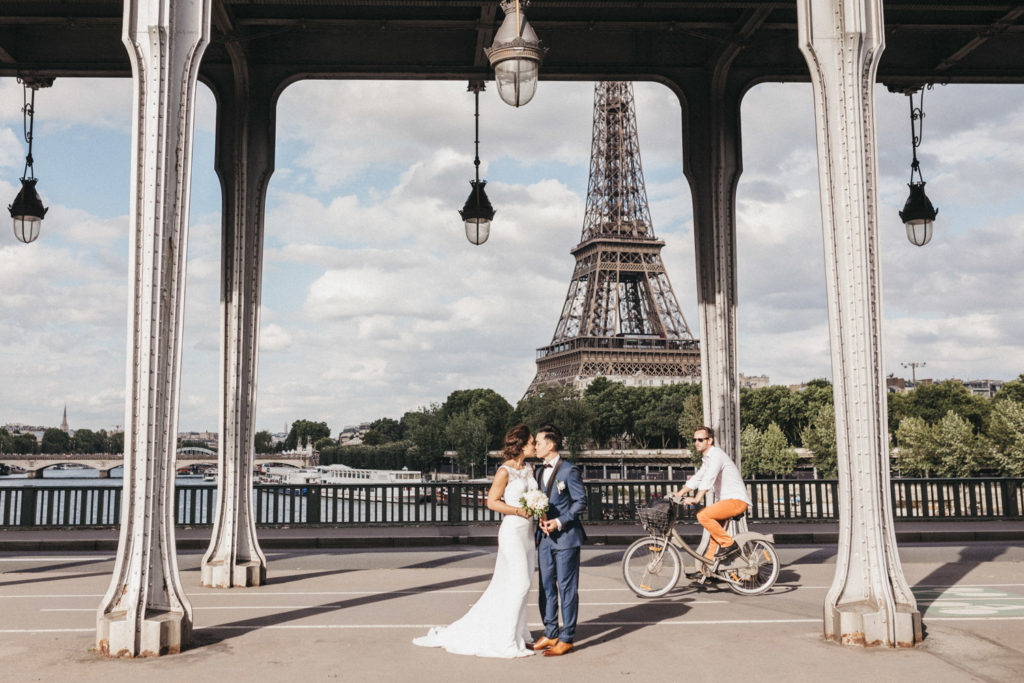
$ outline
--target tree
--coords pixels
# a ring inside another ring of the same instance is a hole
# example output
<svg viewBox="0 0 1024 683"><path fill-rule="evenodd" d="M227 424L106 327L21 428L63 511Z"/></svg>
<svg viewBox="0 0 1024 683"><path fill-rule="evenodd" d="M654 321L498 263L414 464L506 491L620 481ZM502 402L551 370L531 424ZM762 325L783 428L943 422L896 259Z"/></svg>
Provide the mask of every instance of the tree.
<svg viewBox="0 0 1024 683"><path fill-rule="evenodd" d="M442 420L447 424L453 416L465 412L482 420L488 435L488 448L497 449L502 447L505 434L509 426L513 410L510 404L499 394L490 389L471 389L452 392L441 407Z"/></svg>
<svg viewBox="0 0 1024 683"><path fill-rule="evenodd" d="M431 406L414 411L405 413L402 418L403 432L411 443L409 454L415 469L423 471L436 468L443 459L445 447L444 426L440 414L440 406L433 404Z"/></svg>
<svg viewBox="0 0 1024 683"><path fill-rule="evenodd" d="M486 456L490 439L485 419L466 410L449 417L445 430L445 436L455 451L458 463L463 470L469 469L474 478L478 467L481 474L486 473Z"/></svg>
<svg viewBox="0 0 1024 683"><path fill-rule="evenodd" d="M66 453L70 450L70 438L68 434L62 430L57 428L47 428L44 433L40 446L40 451L47 454Z"/></svg>
<svg viewBox="0 0 1024 683"><path fill-rule="evenodd" d="M106 452L107 446L107 438L105 432L94 432L88 429L78 429L75 433L70 442L70 447L73 452L86 454L101 453Z"/></svg>
<svg viewBox="0 0 1024 683"><path fill-rule="evenodd" d="M939 476L952 477L969 477L975 475L982 466L987 463L990 448L984 436L976 434L969 422L951 410L934 425L934 441L940 445L938 449L939 459L938 470Z"/></svg>
<svg viewBox="0 0 1024 683"><path fill-rule="evenodd" d="M371 446L379 445L393 441L393 440L381 432L371 428L363 436L361 440L364 445Z"/></svg>
<svg viewBox="0 0 1024 683"><path fill-rule="evenodd" d="M398 441L404 439L404 431L401 423L391 418L384 417L373 421L370 425L370 430L379 434L382 439L381 443L385 443L391 441ZM367 443L364 437L363 442Z"/></svg>
<svg viewBox="0 0 1024 683"><path fill-rule="evenodd" d="M740 448L741 474L744 479L757 477L761 470L761 447L762 431L753 425L748 425L741 431L740 440Z"/></svg>
<svg viewBox="0 0 1024 683"><path fill-rule="evenodd" d="M910 397L912 414L923 419L929 424L935 424L951 411L970 421L975 430L982 430L990 403L983 398L972 394L960 381L948 380L937 384L924 384L907 393Z"/></svg>
<svg viewBox="0 0 1024 683"><path fill-rule="evenodd" d="M995 400L990 414L987 433L992 442L994 451L994 464L1002 475L1018 477L1024 476L1024 404L1013 399L1009 400Z"/></svg>
<svg viewBox="0 0 1024 683"><path fill-rule="evenodd" d="M1024 372L1017 379L1004 383L993 399L994 402L1000 402L1004 400L1012 400L1024 406Z"/></svg>
<svg viewBox="0 0 1024 683"><path fill-rule="evenodd" d="M679 419L688 398L699 395L699 385L691 384L675 384L662 386L645 388L641 391L646 395L639 405L639 414L636 420L634 437L647 447L656 445L662 448L681 447L682 443L678 427Z"/></svg>
<svg viewBox="0 0 1024 683"><path fill-rule="evenodd" d="M583 400L593 418L591 432L599 447L607 447L614 438L630 438L634 432L638 407L644 398L640 388L626 386L599 376L593 380L584 392Z"/></svg>
<svg viewBox="0 0 1024 683"><path fill-rule="evenodd" d="M805 404L801 396L787 387L775 385L756 389L741 389L740 398L740 417L742 426L753 425L764 432L773 421L782 429L788 442L799 443L800 431L809 421Z"/></svg>
<svg viewBox="0 0 1024 683"><path fill-rule="evenodd" d="M796 466L798 458L796 451L790 445L781 428L773 421L761 435L760 439L759 470L761 474L769 475L775 477L784 477L792 473Z"/></svg>
<svg viewBox="0 0 1024 683"><path fill-rule="evenodd" d="M273 452L273 441L271 433L266 430L262 430L255 433L254 440L254 449L256 453L269 453Z"/></svg>
<svg viewBox="0 0 1024 683"><path fill-rule="evenodd" d="M553 424L561 430L565 439L565 444L571 454L576 455L585 445L590 438L593 416L588 406L580 397L578 390L571 386L554 385L541 388L535 395L521 399L512 416L512 422L524 422L534 431L545 424Z"/></svg>
<svg viewBox="0 0 1024 683"><path fill-rule="evenodd" d="M925 420L919 417L910 417L902 419L897 430L896 438L899 445L897 453L897 463L901 476L928 476L929 471L936 471L938 467L938 449L934 439L934 435Z"/></svg>
<svg viewBox="0 0 1024 683"><path fill-rule="evenodd" d="M112 454L124 454L124 432L120 431L110 433L108 440L108 452Z"/></svg>
<svg viewBox="0 0 1024 683"><path fill-rule="evenodd" d="M330 437L330 429L325 422L315 422L302 419L294 422L285 441L285 450L295 450L300 447L306 447L309 443L314 443L318 440L325 437Z"/></svg>
<svg viewBox="0 0 1024 683"><path fill-rule="evenodd" d="M837 452L835 430L835 416L834 407L830 404L821 406L816 414L807 426L801 431L801 437L804 447L810 449L813 453L813 463L822 478L837 478Z"/></svg>

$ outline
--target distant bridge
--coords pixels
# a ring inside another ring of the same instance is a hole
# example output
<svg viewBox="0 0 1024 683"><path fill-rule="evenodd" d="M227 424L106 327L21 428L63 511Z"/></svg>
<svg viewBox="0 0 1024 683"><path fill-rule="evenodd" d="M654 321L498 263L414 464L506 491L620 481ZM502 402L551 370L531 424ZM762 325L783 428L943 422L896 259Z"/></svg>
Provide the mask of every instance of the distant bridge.
<svg viewBox="0 0 1024 683"><path fill-rule="evenodd" d="M21 455L0 453L0 466L4 465L20 468L26 471L29 478L42 478L44 470L57 467L62 468L71 465L97 470L100 478L109 478L112 470L124 466L123 454L63 454ZM202 447L187 447L177 450L177 458L179 467L185 460L189 464L217 465L217 452ZM253 465L260 466L278 464L302 467L310 465L308 456L276 454L256 454Z"/></svg>

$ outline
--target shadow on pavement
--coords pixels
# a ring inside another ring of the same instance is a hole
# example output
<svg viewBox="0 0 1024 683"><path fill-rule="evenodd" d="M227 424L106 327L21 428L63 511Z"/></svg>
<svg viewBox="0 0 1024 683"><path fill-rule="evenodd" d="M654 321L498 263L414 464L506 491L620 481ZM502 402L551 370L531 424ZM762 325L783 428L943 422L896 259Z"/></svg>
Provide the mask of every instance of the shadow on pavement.
<svg viewBox="0 0 1024 683"><path fill-rule="evenodd" d="M600 567L612 565L620 563L622 559L623 551L619 550L615 551L604 552L590 556L581 562L581 567Z"/></svg>
<svg viewBox="0 0 1024 683"><path fill-rule="evenodd" d="M111 576L111 572L106 571L104 572L97 572L77 574L70 574L58 576L46 577L41 577L10 581L4 581L0 582L0 588L8 586L47 582L72 580L100 576Z"/></svg>
<svg viewBox="0 0 1024 683"><path fill-rule="evenodd" d="M993 560L1005 552L1005 546L987 544L983 546L966 547L959 549L959 559L954 562L949 562L938 567L914 584L914 587L928 586L937 583L944 585L955 585L973 570L982 564Z"/></svg>
<svg viewBox="0 0 1024 683"><path fill-rule="evenodd" d="M439 567L469 559L492 554L487 552L480 551L476 552L466 552L453 555L449 555L399 567L401 569L410 569L433 568Z"/></svg>
<svg viewBox="0 0 1024 683"><path fill-rule="evenodd" d="M576 637L575 649L579 650L609 642L635 632L643 628L655 625L651 622L672 620L683 616L691 610L688 601L678 600L669 601L651 601L602 615L598 619L581 622L577 628L578 634L585 634L585 638Z"/></svg>
<svg viewBox="0 0 1024 683"><path fill-rule="evenodd" d="M248 632L334 611L366 605L404 597L411 591L427 592L459 587L490 579L493 574L487 573L471 577L404 589L400 592L392 592L364 595L351 599L335 601L319 605L299 608L283 612L226 623L195 630L194 635L194 644L190 650L217 644L235 637L230 631Z"/></svg>

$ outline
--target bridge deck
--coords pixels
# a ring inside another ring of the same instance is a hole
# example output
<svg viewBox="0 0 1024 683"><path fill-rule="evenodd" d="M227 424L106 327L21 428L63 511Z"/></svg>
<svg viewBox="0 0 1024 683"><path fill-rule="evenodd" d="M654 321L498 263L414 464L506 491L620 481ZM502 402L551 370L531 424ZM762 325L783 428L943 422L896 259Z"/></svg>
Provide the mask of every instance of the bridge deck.
<svg viewBox="0 0 1024 683"><path fill-rule="evenodd" d="M163 681L232 679L242 671L259 671L262 682L304 679L455 681L549 677L590 681L682 679L701 681L755 678L760 681L800 680L827 669L833 679L1017 681L1024 666L1024 580L1020 572L1024 548L995 544L903 546L904 569L923 610L927 640L913 651L846 648L822 641L820 607L834 570L834 548L826 546L782 547L784 570L773 594L749 599L713 587L703 592L684 585L662 600L640 601L625 589L617 572L622 547L589 547L584 551L581 578L581 619L576 653L557 660L540 657L506 661L460 657L413 646L410 641L433 624L446 623L460 616L486 586L494 561L494 550L470 547L376 551L270 552L270 584L259 589L213 590L199 587L199 553L181 554L182 578L194 609L195 646L180 655L132 662L99 659L92 651L96 610L112 569L112 553L0 554L0 666L9 680ZM716 669L690 668L699 655L733 637L742 643L743 656L725 658ZM536 611L530 606L531 629L538 631Z"/></svg>

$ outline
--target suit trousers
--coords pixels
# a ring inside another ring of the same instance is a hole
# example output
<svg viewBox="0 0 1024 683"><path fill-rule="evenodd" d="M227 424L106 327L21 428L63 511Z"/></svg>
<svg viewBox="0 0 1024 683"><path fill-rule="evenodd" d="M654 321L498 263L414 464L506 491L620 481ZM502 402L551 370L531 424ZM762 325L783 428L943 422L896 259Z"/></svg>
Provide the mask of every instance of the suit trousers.
<svg viewBox="0 0 1024 683"><path fill-rule="evenodd" d="M578 611L578 589L580 554L580 546L559 548L550 539L544 538L540 543L538 549L539 577L540 596L539 605L544 627L544 636L568 643L574 642ZM559 600L561 604L562 625L559 629Z"/></svg>

